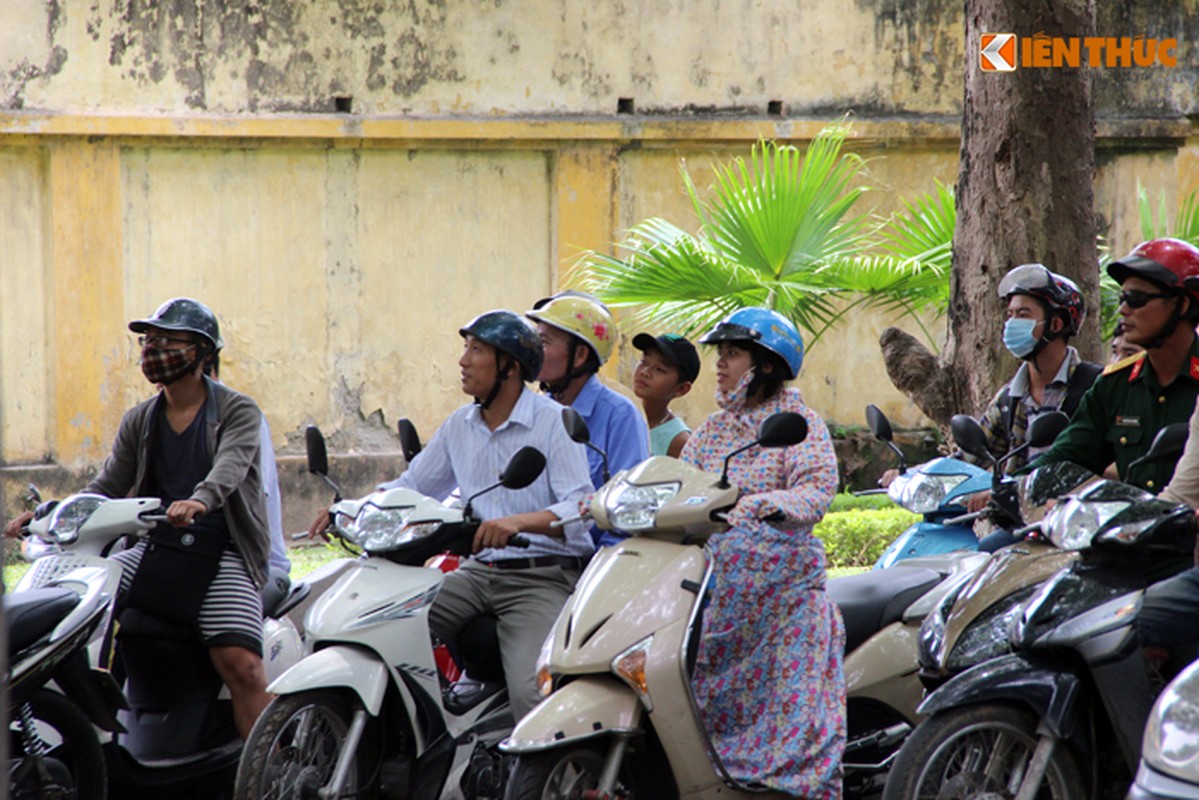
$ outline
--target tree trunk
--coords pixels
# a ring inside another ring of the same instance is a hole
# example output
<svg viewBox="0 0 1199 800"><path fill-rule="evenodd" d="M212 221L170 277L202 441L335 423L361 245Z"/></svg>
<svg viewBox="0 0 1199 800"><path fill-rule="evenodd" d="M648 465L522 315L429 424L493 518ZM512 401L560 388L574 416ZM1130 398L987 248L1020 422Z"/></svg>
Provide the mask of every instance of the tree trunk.
<svg viewBox="0 0 1199 800"><path fill-rule="evenodd" d="M980 36L985 33L1017 33L1020 51L1031 45L1033 34L1069 37L1094 35L1095 0L965 0L966 70L950 302L946 345L937 360L915 339L889 328L880 339L889 376L933 421L944 425L953 413L979 414L1001 384L1012 375L1017 364L1002 347L1003 306L997 295L997 285L1009 268L1036 261L1077 281L1092 312L1077 343L1085 358L1099 356L1097 251L1093 193L1094 155L1094 115L1088 69L1019 67L1013 72L984 72L980 67Z"/></svg>

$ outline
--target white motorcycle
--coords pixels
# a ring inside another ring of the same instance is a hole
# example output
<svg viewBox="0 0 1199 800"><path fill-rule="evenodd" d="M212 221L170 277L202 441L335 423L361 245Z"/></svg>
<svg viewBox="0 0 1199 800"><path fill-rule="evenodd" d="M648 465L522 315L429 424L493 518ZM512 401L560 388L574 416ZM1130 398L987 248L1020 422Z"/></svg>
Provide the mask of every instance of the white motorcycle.
<svg viewBox="0 0 1199 800"><path fill-rule="evenodd" d="M126 609L115 622L110 605L89 647L89 663L109 680L83 696L75 685L64 684L59 687L97 719L95 709L104 709L116 719L99 727L111 732L103 745L112 795L220 797L220 786L231 786L241 751L241 740L234 725L228 694L194 628L167 621L135 609ZM22 593L63 582L82 569L89 569L107 597L117 597L122 569L106 556L132 545L166 519L159 498L110 498L93 494L79 494L69 497L29 524L27 537L22 541L22 556L33 563L13 592ZM264 589L264 664L269 676L282 674L285 668L299 661L304 647L300 633L285 615L289 607L305 600L305 587L290 588L285 576L279 574ZM112 681L109 671L123 680Z"/></svg>
<svg viewBox="0 0 1199 800"><path fill-rule="evenodd" d="M428 559L447 551L468 555L479 521L470 514L471 496L463 509L453 508L408 489L386 489L356 500L336 500L331 508L332 534L365 552L311 607L304 623L313 652L268 687L276 696L250 733L234 794L240 800L361 796L449 798L498 798L503 782L503 762L495 747L511 730L514 723L502 682L465 700L442 695L448 684L437 668L427 615L444 579L444 572L423 566ZM544 471L545 457L532 447L516 452L493 488L520 489L532 483ZM315 428L308 429L309 470L328 481L324 439ZM528 545L519 535L508 546ZM498 664L498 647L491 657Z"/></svg>
<svg viewBox="0 0 1199 800"><path fill-rule="evenodd" d="M105 762L94 724L110 731L120 727L111 712L109 699L118 689L108 674L89 668L86 645L109 617L114 597L108 589L105 570L91 566L74 570L40 588L4 594L3 608L7 623L10 757L7 782L10 798L90 798L103 800L107 791Z"/></svg>

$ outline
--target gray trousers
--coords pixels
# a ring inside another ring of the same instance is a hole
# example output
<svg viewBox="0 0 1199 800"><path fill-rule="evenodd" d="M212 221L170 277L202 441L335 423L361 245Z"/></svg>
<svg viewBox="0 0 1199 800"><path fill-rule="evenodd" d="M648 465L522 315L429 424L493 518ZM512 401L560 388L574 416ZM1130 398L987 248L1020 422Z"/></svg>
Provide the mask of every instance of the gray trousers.
<svg viewBox="0 0 1199 800"><path fill-rule="evenodd" d="M579 577L579 572L556 566L519 569L502 569L467 560L461 568L446 575L444 583L430 610L429 617L432 634L442 641L452 641L467 622L483 614L494 614L498 619L497 630L504 671L514 718L518 721L541 700L536 683L535 665L542 645Z"/></svg>

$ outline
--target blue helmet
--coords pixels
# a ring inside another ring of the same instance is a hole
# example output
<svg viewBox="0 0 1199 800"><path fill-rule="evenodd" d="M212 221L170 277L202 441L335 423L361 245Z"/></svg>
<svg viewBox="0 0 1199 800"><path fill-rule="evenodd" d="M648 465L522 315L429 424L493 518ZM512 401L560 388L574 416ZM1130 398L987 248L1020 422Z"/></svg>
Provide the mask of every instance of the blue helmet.
<svg viewBox="0 0 1199 800"><path fill-rule="evenodd" d="M712 344L724 341L752 342L779 356L790 370L787 380L796 378L803 362L804 344L801 335L793 323L776 311L757 307L740 309L730 314L700 339L701 343Z"/></svg>

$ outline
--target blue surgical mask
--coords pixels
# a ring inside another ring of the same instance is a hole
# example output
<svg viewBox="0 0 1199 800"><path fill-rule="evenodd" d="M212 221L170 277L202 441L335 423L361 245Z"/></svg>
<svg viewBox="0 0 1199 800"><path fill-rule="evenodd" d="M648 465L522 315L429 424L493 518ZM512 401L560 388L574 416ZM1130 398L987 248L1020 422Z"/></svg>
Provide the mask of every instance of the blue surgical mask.
<svg viewBox="0 0 1199 800"><path fill-rule="evenodd" d="M1016 357L1022 359L1033 351L1036 346L1038 340L1034 337L1033 332L1039 321L1022 318L1009 318L1005 323L1003 335L1003 342L1006 348Z"/></svg>

